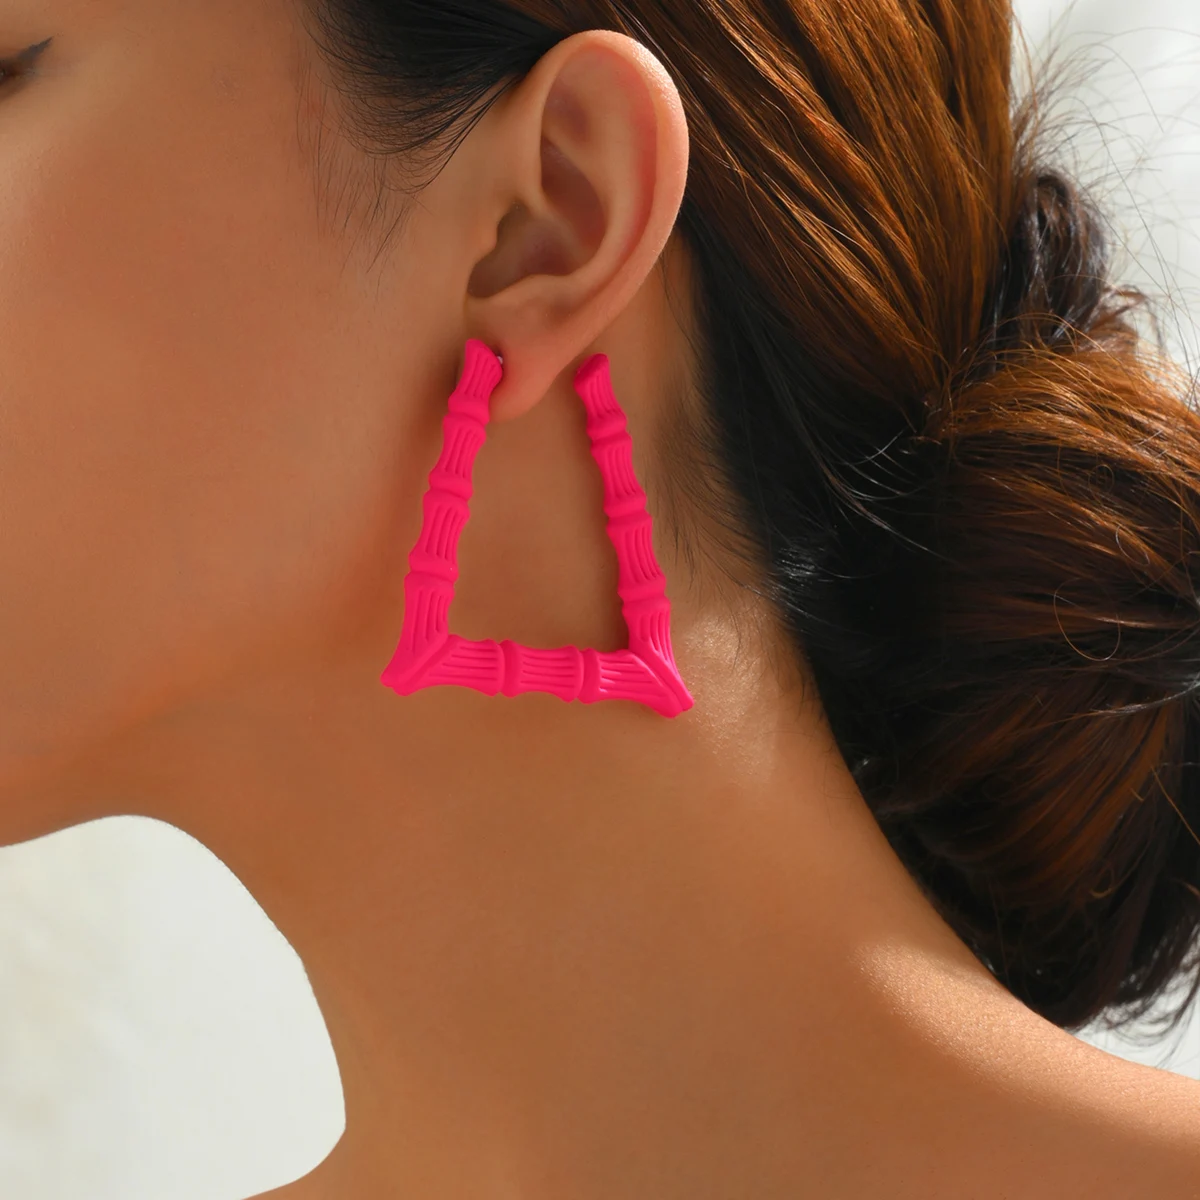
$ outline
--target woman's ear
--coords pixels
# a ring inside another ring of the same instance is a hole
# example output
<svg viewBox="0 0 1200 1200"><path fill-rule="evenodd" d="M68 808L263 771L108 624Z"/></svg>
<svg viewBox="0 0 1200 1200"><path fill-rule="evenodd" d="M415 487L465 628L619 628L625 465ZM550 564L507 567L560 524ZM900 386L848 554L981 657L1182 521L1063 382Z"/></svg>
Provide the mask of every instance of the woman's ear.
<svg viewBox="0 0 1200 1200"><path fill-rule="evenodd" d="M492 420L509 420L526 413L579 358L631 300L658 259L675 224L687 181L688 130L678 91L661 63L634 39L613 32L590 31L567 38L545 55L525 78L492 109L471 136L479 139L467 159L485 179L461 177L460 186L475 187L471 219L488 223L480 243L493 245L473 266L464 303L467 331L495 348L504 358L504 378L491 399Z"/></svg>

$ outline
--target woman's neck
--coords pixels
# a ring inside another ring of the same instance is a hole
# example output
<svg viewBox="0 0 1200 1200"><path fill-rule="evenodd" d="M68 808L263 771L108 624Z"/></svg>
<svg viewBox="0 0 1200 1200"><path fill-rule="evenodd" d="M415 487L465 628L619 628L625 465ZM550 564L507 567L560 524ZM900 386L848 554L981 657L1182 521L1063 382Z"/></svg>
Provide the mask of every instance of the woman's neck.
<svg viewBox="0 0 1200 1200"><path fill-rule="evenodd" d="M344 1084L346 1132L332 1154L306 1179L271 1194L285 1200L356 1200L388 1195L587 1199L794 1195L824 1154L853 1162L844 1129L868 1118L903 1157L905 1096L918 1086L958 1110L1014 1103L1025 1084L992 1067L1017 1045L1037 1046L1035 1069L1075 1041L1017 1005L934 913L882 836L817 710L803 709L770 673L704 658L685 637L681 657L698 704L688 720L668 721L633 704L566 705L552 697L489 698L459 689L431 689L401 701L377 683L377 652L260 676L236 692L138 730L140 742L89 768L92 788L142 799L145 814L170 821L205 843L237 874L300 954L328 1026Z"/></svg>

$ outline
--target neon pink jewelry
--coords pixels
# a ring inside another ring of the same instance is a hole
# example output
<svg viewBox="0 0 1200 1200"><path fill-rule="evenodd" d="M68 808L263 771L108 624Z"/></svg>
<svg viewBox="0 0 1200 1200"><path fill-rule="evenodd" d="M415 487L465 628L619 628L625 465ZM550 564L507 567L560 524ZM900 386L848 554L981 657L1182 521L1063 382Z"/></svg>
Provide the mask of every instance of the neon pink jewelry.
<svg viewBox="0 0 1200 1200"><path fill-rule="evenodd" d="M652 544L652 520L632 463L632 444L624 413L613 393L607 355L593 355L576 373L574 385L585 406L592 453L603 478L608 532L619 561L619 593L629 634L629 648L611 653L575 647L541 649L504 641L470 641L449 632L447 620L459 572L456 557L459 538L469 516L474 459L486 440L491 395L503 376L502 363L486 345L473 338L466 343L464 367L443 422L444 444L423 501L424 527L410 555L405 585L405 618L400 642L380 681L402 696L431 686L452 685L513 697L529 692L548 692L568 701L634 700L672 718L691 708L694 702L677 670L670 639L670 604Z"/></svg>

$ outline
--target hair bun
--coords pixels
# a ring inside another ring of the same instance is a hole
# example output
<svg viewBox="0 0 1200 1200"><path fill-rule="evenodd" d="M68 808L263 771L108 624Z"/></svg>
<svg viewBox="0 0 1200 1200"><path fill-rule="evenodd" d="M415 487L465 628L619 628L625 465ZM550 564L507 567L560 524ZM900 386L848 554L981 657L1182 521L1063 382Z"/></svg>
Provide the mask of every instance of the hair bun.
<svg viewBox="0 0 1200 1200"><path fill-rule="evenodd" d="M1076 187L1059 173L1034 174L1015 213L977 354L925 431L944 448L946 466L936 513L937 584L921 589L929 609L912 644L913 661L893 663L879 703L887 706L890 753L864 756L858 775L884 830L944 916L1013 994L1062 1027L1079 1028L1108 1007L1124 1007L1124 1019L1143 1015L1175 974L1200 966L1200 775L1200 605L1193 565L1200 560L1200 416L1181 401L1189 383L1169 363L1144 351L1126 315L1145 298L1109 284L1101 220ZM1200 986L1197 976L1176 1020Z"/></svg>

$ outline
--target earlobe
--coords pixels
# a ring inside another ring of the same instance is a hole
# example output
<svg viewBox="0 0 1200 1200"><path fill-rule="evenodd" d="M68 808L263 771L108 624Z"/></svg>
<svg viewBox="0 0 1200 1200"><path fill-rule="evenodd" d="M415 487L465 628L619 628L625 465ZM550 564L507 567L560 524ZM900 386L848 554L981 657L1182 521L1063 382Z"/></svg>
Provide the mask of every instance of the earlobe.
<svg viewBox="0 0 1200 1200"><path fill-rule="evenodd" d="M639 44L621 34L594 30L566 39L548 53L514 92L495 125L476 131L495 138L496 153L489 161L502 178L492 194L509 197L496 225L495 245L472 269L466 302L467 330L505 355L504 379L492 398L492 420L503 421L520 416L539 401L562 373L572 367L636 294L661 253L677 217L686 179L687 129L677 91L663 67Z"/></svg>

